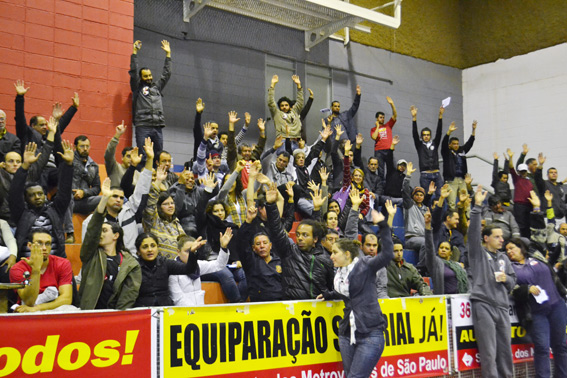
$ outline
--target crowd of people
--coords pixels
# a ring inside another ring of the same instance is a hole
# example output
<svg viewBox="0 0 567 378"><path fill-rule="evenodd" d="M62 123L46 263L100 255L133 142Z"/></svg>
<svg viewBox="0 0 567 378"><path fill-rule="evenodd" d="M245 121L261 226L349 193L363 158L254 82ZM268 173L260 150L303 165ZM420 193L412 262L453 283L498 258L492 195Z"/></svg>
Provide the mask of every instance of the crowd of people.
<svg viewBox="0 0 567 378"><path fill-rule="evenodd" d="M526 159L530 149L525 145L516 163L512 149L505 152L503 169L495 152L491 196L479 186L475 192L465 157L474 145L477 122L473 122L471 135L463 146L455 135L456 122L443 131L444 107L440 107L434 136L430 128L417 129L418 108L411 106L413 140L419 164L395 159L395 148L403 141L393 133L398 112L390 96L391 116L379 111L370 134L375 153L367 159L362 157L363 137L354 121L363 91L358 85L352 106L342 112L340 102L332 101L329 114L321 122L318 139L307 144L306 119L315 95L310 89L306 100L300 78L294 74L295 99L275 96L278 75L272 77L267 96L273 126L258 118L259 139L252 145L244 141L253 119L247 112L241 128L237 112L229 111L226 131L219 127L221 120L202 122L206 107L202 98L195 101L194 153L180 174L172 173L172 156L164 148L162 130L166 125L161 94L171 75L171 49L168 41L161 41L166 57L161 77L155 82L150 69L137 66L142 43L135 41L131 61L132 116L136 145L123 148L120 161L115 160L116 148L127 128L122 121L103 155L107 178L101 182L98 165L90 156L89 135L78 135L73 146L61 137L80 107L77 93L67 111L57 102L50 117L35 115L27 121L24 105L28 89L23 81L15 82L15 135L6 131L6 113L0 110L0 281L30 284L18 291L11 310L18 313L60 309L125 309L144 306L188 306L205 304L201 281L218 281L229 302L313 299L344 299L346 312L339 329L341 352L347 377L368 377L384 346L383 332L385 325L377 299L421 295L470 293L476 334L484 377L510 377L513 371L510 341L509 297L513 295L522 320L534 343L537 376L549 376L549 347L553 349L556 375L567 376L566 307L567 261L564 254L567 231L565 194L556 168L547 168L547 180L543 180L544 155ZM82 224L81 273L74 278L64 245L75 242L72 213L89 215ZM396 238L391 229L399 207L403 213L404 233ZM403 260L409 250L418 256L415 266ZM411 178L419 166L419 186L411 187ZM274 144L266 146L268 135L275 132Z"/></svg>

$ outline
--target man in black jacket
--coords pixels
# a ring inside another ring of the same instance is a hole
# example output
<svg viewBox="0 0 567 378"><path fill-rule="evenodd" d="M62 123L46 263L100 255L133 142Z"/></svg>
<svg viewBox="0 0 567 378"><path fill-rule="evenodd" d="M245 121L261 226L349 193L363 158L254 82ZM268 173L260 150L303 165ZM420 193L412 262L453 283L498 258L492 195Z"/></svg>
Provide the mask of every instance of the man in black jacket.
<svg viewBox="0 0 567 378"><path fill-rule="evenodd" d="M6 129L6 113L2 110L0 110L0 161L4 161L5 155L10 152L14 152L21 153L21 143L19 139L15 134L9 133Z"/></svg>
<svg viewBox="0 0 567 378"><path fill-rule="evenodd" d="M464 146L460 146L458 137L449 137L457 128L454 121L452 122L447 133L444 137L441 146L441 151L443 159L443 165L444 169L443 174L446 184L448 184L452 192L448 198L448 204L450 208L455 208L456 198L461 189L468 190L464 180L465 176L468 172L467 167L466 155L474 144L477 121L475 120L472 125L472 133L468 140Z"/></svg>
<svg viewBox="0 0 567 378"><path fill-rule="evenodd" d="M303 220L299 225L296 231L296 243L291 242L282 225L276 203L277 195L277 186L272 183L266 194L266 208L268 219L267 223L274 252L282 259L282 285L284 299L313 299L326 290L332 290L334 275L333 264L329 256L321 246L320 242L324 236L324 227L313 219ZM316 190L313 196L314 209L312 217L317 218L323 199L319 190Z"/></svg>
<svg viewBox="0 0 567 378"><path fill-rule="evenodd" d="M143 151L146 137L150 137L154 145L154 149L157 157L159 152L163 150L163 141L162 128L165 127L165 121L162 102L162 91L166 85L171 75L171 49L168 41L162 39L161 48L166 52L166 57L161 77L158 82L154 83L152 74L150 68L144 67L138 70L138 64L137 53L141 48L142 42L138 40L133 44L133 53L131 56L131 65L129 73L130 77L130 85L133 93L132 104L133 123L136 131L136 143L140 151Z"/></svg>
<svg viewBox="0 0 567 378"><path fill-rule="evenodd" d="M63 218L71 200L73 172L73 161L74 155L69 142L63 140L62 145L64 153L59 153L64 163L59 166L59 182L57 195L52 202L47 201L43 188L37 183L26 183L26 179L30 165L36 162L39 157L29 150L24 153L24 161L14 176L9 193L9 202L12 219L17 225L16 237L18 246L18 257L30 257L30 250L27 246L28 235L32 229L42 228L47 229L52 237L52 254L62 257L66 257L65 248L65 239L63 229Z"/></svg>
<svg viewBox="0 0 567 378"><path fill-rule="evenodd" d="M440 107L438 121L435 137L432 141L432 131L427 127L421 130L421 139L418 134L417 121L417 113L418 109L412 105L410 109L412 116L412 133L415 146L418 154L420 173L420 186L423 188L428 188L431 181L435 182L436 190L436 197L439 197L441 187L443 183L439 168L439 164L438 149L441 141L442 129L442 121L444 110L443 106Z"/></svg>

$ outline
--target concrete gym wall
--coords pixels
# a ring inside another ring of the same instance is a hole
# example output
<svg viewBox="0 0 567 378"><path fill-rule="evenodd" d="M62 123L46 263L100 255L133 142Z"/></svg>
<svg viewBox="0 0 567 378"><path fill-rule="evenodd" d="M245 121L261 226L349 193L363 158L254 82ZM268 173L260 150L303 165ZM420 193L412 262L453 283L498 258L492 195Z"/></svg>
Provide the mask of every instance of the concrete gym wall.
<svg viewBox="0 0 567 378"><path fill-rule="evenodd" d="M133 19L133 0L94 0L84 1L42 0L0 0L0 72L0 106L7 114L7 127L10 132L15 132L14 111L15 81L22 78L30 89L26 96L26 115L28 120L34 115L50 115L53 102L62 102L65 109L70 106L73 92L78 92L80 99L80 108L62 138L72 140L79 134L89 135L92 144L91 155L99 163L103 163L103 152L114 131L115 127L123 119L130 124L131 103L128 77L129 57L132 51ZM118 148L119 152L129 138L125 137Z"/></svg>
<svg viewBox="0 0 567 378"><path fill-rule="evenodd" d="M363 92L361 105L356 120L360 131L365 138L363 155L370 156L374 148L369 133L375 122L374 115L378 110L385 110L389 116L391 112L385 98L389 94L398 108L398 122L394 131L403 138L395 157L417 161L411 137L411 119L409 108L413 103L419 108L418 127L435 127L439 107L443 98L452 96L452 104L445 113L445 131L452 120L462 125L461 70L354 43L346 48L338 41L325 41L308 52L304 52L302 32L245 18L206 7L188 24L183 23L181 17L181 2L165 0L159 8L147 0L137 0L135 4L135 21L134 38L144 42L139 60L156 72L161 72L164 56L159 46L162 39L171 40L173 63L173 76L164 93L164 104L168 126L164 129L165 148L174 154L174 164L181 164L192 156L193 150L192 130L196 99L201 96L207 104L203 120L218 120L222 130L227 126L227 112L234 109L241 115L248 110L254 119L267 116L265 107L269 77L275 72L266 72L266 61L281 59L289 61L303 80L305 89L310 85L305 80L308 65L329 70L332 81L330 97L341 102L343 109L350 107L354 97L356 84L360 84ZM308 142L313 142L319 130L320 122L308 122ZM286 93L284 82L277 86L277 96L286 95L291 97L294 93ZM268 146L274 140L273 123L268 123ZM246 140L254 143L258 137L254 125ZM309 116L317 118L320 107L314 105Z"/></svg>
<svg viewBox="0 0 567 378"><path fill-rule="evenodd" d="M556 167L559 172L559 180L567 178L567 151L564 146L567 135L565 127L565 102L567 90L567 74L564 63L567 59L567 43L524 55L464 70L463 77L464 118L467 125L474 119L478 119L477 140L472 152L491 160L493 152L499 152L502 165L502 154L509 146L515 153L515 161L521 152L523 143L527 143L530 149L528 156L536 158L538 152L543 152L547 158L544 168L544 179L548 167ZM475 159L469 161L469 168L477 180L484 185L490 185L490 166Z"/></svg>

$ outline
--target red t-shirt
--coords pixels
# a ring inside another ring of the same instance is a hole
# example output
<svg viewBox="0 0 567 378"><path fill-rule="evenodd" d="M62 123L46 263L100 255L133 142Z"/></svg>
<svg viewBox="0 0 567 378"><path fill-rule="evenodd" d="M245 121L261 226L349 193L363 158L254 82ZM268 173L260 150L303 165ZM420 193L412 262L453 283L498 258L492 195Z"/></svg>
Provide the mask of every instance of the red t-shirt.
<svg viewBox="0 0 567 378"><path fill-rule="evenodd" d="M242 169L241 174L241 180L243 187L243 189L247 189L249 178L249 171L251 164L252 166L253 161L249 160L251 161L247 161L244 168Z"/></svg>
<svg viewBox="0 0 567 378"><path fill-rule="evenodd" d="M386 150L390 149L392 142L393 137L392 134L392 129L396 121L391 118L388 122L380 127L378 135L375 141L375 151L382 150ZM371 129L371 136L373 135L376 129L376 126Z"/></svg>
<svg viewBox="0 0 567 378"><path fill-rule="evenodd" d="M72 284L73 273L70 261L64 258L52 255L49 255L49 262L46 270L40 277L40 284L39 295L49 286L53 286L58 288L63 285L68 285ZM32 269L25 261L21 260L10 269L10 283L21 283L23 280L23 274L26 270L31 273Z"/></svg>

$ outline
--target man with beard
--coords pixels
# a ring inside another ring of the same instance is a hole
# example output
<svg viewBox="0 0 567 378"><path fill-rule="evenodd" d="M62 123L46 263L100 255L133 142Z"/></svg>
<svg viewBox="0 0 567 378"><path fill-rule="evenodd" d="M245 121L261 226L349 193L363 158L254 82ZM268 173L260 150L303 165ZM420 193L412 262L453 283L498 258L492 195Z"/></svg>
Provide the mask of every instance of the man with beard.
<svg viewBox="0 0 567 378"><path fill-rule="evenodd" d="M24 258L10 269L10 282L19 283L24 280L23 276L25 272L30 272L29 285L22 289L17 290L18 296L22 304L16 308L15 312L22 313L49 310L72 304L72 280L73 274L70 262L67 259L51 255L52 239L50 232L44 229L37 229L30 232L30 240L27 247L32 250L29 258Z"/></svg>
<svg viewBox="0 0 567 378"><path fill-rule="evenodd" d="M361 89L359 85L357 85L356 90L356 95L352 105L348 110L341 112L340 102L336 100L332 102L331 107L331 114L329 117L332 132L337 125L342 125L346 133L346 139L351 140L354 144L357 133L357 128L354 122L354 118L357 112L360 103L361 95Z"/></svg>
<svg viewBox="0 0 567 378"><path fill-rule="evenodd" d="M378 159L379 163L378 172L383 183L383 185L386 177L386 159L391 147L393 139L392 130L397 118L397 111L393 101L390 97L386 97L387 102L390 104L392 111L392 115L390 119L387 123L384 123L385 119L385 115L381 110L375 114L376 120L375 126L371 130L371 138L375 141L374 156Z"/></svg>
<svg viewBox="0 0 567 378"><path fill-rule="evenodd" d="M26 183L29 167L40 158L30 151L24 152L24 160L21 166L15 173L9 193L9 203L12 219L17 225L16 235L19 256L30 257L30 249L27 244L29 232L33 229L42 228L47 230L52 237L51 250L53 254L62 257L66 257L65 250L65 240L62 221L71 201L73 173L73 152L69 142L62 140L63 154L59 153L64 162L59 167L59 174L58 193L52 202L47 201L44 189L37 183Z"/></svg>
<svg viewBox="0 0 567 378"><path fill-rule="evenodd" d="M162 95L162 91L166 85L171 75L171 49L168 41L162 39L161 48L165 51L166 56L162 74L158 82L154 83L152 74L149 68L143 67L138 70L138 62L137 55L142 46L142 42L138 40L133 44L133 54L131 55L130 80L130 84L133 95L132 101L133 109L133 122L136 132L135 131L136 144L140 150L143 148L146 137L150 137L154 144L154 151L162 151L163 147L163 141L162 128L165 127L165 120L163 112Z"/></svg>

